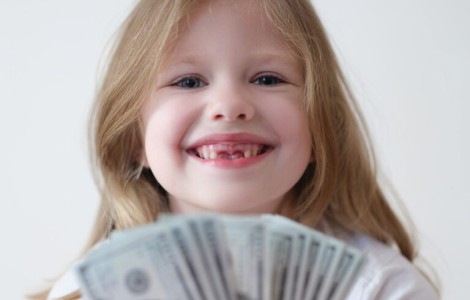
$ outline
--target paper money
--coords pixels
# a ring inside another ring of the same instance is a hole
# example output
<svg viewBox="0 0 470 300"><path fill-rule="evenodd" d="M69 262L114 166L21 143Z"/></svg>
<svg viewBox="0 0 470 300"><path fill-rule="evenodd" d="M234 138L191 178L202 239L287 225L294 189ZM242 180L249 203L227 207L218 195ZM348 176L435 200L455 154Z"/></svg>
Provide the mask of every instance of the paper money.
<svg viewBox="0 0 470 300"><path fill-rule="evenodd" d="M265 236L265 228L258 218L239 216L237 217L226 217L222 219L226 236L226 242L230 245L228 248L236 282L238 298L245 299L262 299L263 291L263 280L265 271L265 253L266 249Z"/></svg>
<svg viewBox="0 0 470 300"><path fill-rule="evenodd" d="M354 281L364 259L362 253L339 240L283 217L272 215L261 215L243 216L208 214L204 215L166 215L157 222L136 228L113 233L108 240L88 253L77 265L76 272L84 299L160 300L265 300L342 299Z"/></svg>

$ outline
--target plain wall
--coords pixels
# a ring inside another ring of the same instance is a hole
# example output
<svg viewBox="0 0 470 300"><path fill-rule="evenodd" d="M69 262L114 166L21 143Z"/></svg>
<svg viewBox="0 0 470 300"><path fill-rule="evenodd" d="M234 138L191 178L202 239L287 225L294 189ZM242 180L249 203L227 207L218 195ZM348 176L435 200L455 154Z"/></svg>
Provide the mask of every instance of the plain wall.
<svg viewBox="0 0 470 300"><path fill-rule="evenodd" d="M470 208L469 175L470 160L465 153L470 153L468 112L470 96L467 86L470 82L470 20L467 16L470 9L470 2L462 0L439 1L435 0L388 1L358 0L313 0L330 36L369 125L382 171L395 186L416 226L423 253L438 272L443 284L443 300L466 299L470 293L466 271L470 270L470 257L467 253L470 245L468 212ZM111 36L134 2L130 0L30 1L2 0L0 4L0 132L1 136L0 163L3 169L0 176L0 236L3 240L0 249L0 282L2 299L23 299L22 294L39 284L42 279L56 276L78 255L90 232L98 201L88 162L86 128L86 122L98 76L98 67Z"/></svg>

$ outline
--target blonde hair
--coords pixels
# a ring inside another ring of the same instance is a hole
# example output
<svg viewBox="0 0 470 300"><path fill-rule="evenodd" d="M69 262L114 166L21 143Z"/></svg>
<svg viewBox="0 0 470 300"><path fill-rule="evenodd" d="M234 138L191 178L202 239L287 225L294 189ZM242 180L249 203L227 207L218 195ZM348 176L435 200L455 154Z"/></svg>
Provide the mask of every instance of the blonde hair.
<svg viewBox="0 0 470 300"><path fill-rule="evenodd" d="M347 231L365 233L385 243L397 246L405 258L412 262L417 254L411 237L388 203L378 182L374 156L363 119L344 78L321 23L308 0L259 0L270 22L304 66L305 90L305 106L309 121L315 163L310 165L293 189L296 196L294 201L284 204L285 212L290 217L313 227L322 219ZM149 94L157 72L170 48L186 25L185 20L194 6L207 1L189 0L140 0L124 23L107 68L95 102L90 128L92 135L91 151L102 198L95 226L86 250L99 241L106 238L111 227L121 229L141 225L155 220L159 213L168 210L167 198L164 190L155 179L150 170L142 167L140 161L143 145L141 118L141 109Z"/></svg>

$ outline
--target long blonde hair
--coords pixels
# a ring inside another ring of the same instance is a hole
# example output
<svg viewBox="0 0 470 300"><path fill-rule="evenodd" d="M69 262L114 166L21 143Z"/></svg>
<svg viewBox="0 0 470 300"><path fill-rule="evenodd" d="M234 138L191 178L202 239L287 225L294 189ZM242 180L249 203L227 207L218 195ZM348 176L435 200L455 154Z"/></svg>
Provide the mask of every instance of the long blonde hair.
<svg viewBox="0 0 470 300"><path fill-rule="evenodd" d="M305 106L308 116L315 162L311 164L293 189L296 196L295 200L287 204L289 217L314 227L321 218L348 231L365 233L385 243L396 245L405 258L412 262L417 255L415 246L405 227L391 208L378 182L374 156L363 119L345 80L321 23L308 0L259 0L270 22L304 66L305 90ZM106 237L111 227L121 229L140 225L154 221L160 212L168 210L167 198L164 190L155 179L150 170L142 167L140 161L143 145L141 118L141 109L149 95L158 69L185 26L185 19L190 13L193 7L207 1L189 0L140 0L124 23L109 62L97 96L90 124L92 161L97 171L96 177L101 194L101 202L94 230L84 251Z"/></svg>

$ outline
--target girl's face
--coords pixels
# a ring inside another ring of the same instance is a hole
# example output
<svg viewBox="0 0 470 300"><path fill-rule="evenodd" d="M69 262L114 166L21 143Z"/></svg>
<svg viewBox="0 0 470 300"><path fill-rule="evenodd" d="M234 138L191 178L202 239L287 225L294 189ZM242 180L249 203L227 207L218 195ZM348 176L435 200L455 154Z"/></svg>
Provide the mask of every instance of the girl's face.
<svg viewBox="0 0 470 300"><path fill-rule="evenodd" d="M145 149L145 164L150 167L158 181L168 193L172 212L215 211L237 213L265 213L274 212L282 200L290 195L290 191L303 174L311 158L311 142L306 114L303 108L303 74L301 65L291 54L287 47L274 31L255 2L250 0L237 1L219 0L201 6L190 15L188 26L181 35L164 66L157 77L155 89L143 110Z"/></svg>

